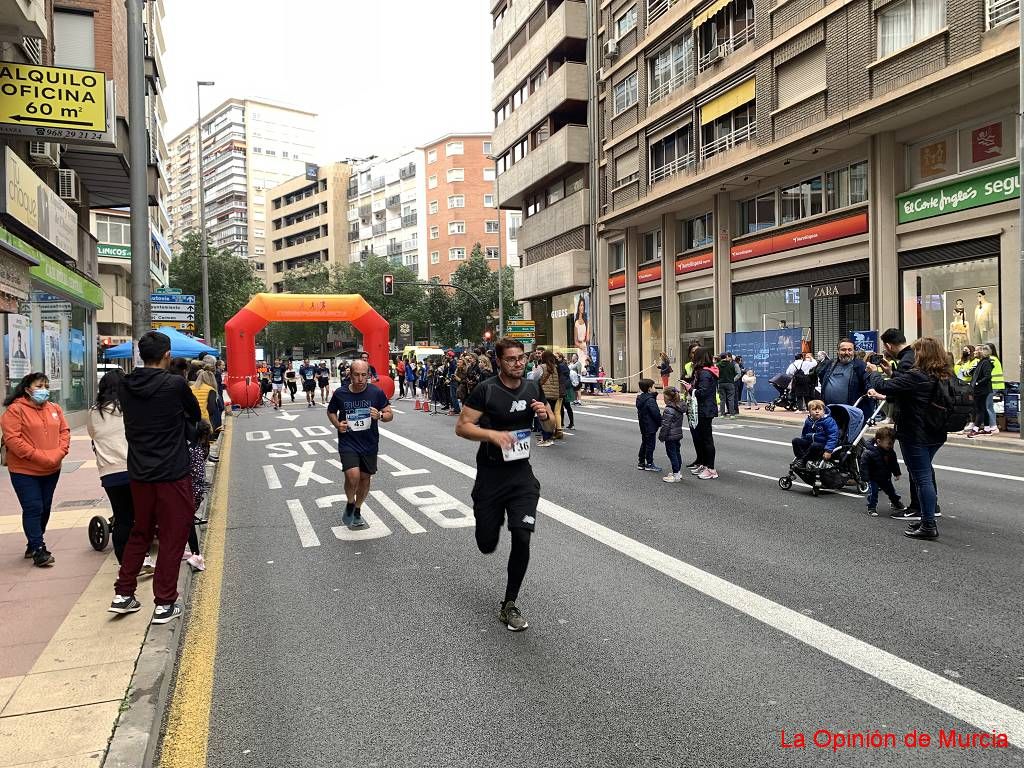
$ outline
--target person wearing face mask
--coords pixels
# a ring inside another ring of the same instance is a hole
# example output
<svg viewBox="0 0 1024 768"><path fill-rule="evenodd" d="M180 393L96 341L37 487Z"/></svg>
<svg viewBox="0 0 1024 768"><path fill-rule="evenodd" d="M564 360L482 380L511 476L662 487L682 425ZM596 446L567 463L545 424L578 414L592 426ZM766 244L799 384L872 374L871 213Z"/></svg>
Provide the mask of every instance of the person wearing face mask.
<svg viewBox="0 0 1024 768"><path fill-rule="evenodd" d="M4 402L5 410L0 420L11 482L22 507L22 522L27 541L26 559L31 558L37 567L48 567L54 565L54 558L45 546L44 535L50 515L53 496L59 479L62 462L69 451L70 431L62 410L58 405L49 401L49 380L43 372L33 372L24 377Z"/></svg>
<svg viewBox="0 0 1024 768"><path fill-rule="evenodd" d="M855 345L851 339L843 338L838 342L836 359L828 360L819 367L819 383L823 401L828 405L837 404L852 405L868 391L868 376L865 362L855 356ZM864 406L866 413L870 413L870 403Z"/></svg>

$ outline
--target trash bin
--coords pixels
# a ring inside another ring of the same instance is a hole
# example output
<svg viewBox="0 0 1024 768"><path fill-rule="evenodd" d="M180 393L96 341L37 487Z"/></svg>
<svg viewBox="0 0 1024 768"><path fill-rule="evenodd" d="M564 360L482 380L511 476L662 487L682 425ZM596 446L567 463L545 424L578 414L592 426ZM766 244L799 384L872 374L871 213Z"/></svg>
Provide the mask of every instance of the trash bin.
<svg viewBox="0 0 1024 768"><path fill-rule="evenodd" d="M1007 432L1020 433L1019 413L1020 399L1020 382L1006 382L1003 397L1003 402L1002 415L998 420L1004 422L1000 425L1000 429Z"/></svg>

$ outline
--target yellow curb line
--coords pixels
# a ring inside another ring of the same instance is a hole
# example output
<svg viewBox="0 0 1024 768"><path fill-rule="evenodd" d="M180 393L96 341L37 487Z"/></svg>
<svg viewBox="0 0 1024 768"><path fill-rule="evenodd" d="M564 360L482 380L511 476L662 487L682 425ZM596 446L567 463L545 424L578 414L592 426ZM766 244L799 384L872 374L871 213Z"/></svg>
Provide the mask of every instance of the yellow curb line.
<svg viewBox="0 0 1024 768"><path fill-rule="evenodd" d="M232 436L234 423L232 418L225 429L219 469L211 502L207 535L204 545L207 562L206 569L196 582L186 634L162 744L161 768L193 768L206 765L218 632L226 538Z"/></svg>

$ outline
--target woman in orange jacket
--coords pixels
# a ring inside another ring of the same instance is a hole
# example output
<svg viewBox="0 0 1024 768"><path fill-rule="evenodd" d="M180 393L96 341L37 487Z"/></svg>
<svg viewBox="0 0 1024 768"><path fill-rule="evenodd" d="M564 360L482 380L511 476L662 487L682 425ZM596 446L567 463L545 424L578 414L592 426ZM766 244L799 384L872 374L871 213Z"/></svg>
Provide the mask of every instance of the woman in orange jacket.
<svg viewBox="0 0 1024 768"><path fill-rule="evenodd" d="M59 478L62 461L69 451L70 431L61 408L49 400L49 380L43 372L34 372L24 377L4 403L6 409L0 418L9 472L12 484L22 507L23 528L28 541L25 557L32 558L37 567L53 566L54 558L45 546L44 535L50 514L53 495Z"/></svg>

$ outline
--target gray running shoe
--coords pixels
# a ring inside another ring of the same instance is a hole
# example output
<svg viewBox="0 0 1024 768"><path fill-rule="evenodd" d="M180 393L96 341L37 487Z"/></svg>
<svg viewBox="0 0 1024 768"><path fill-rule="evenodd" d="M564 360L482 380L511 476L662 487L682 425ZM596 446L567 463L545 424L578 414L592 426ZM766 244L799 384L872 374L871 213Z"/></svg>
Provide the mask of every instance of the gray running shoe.
<svg viewBox="0 0 1024 768"><path fill-rule="evenodd" d="M525 630L529 625L516 605L514 601L508 601L503 603L499 614L499 621L507 626L508 630L516 632Z"/></svg>
<svg viewBox="0 0 1024 768"><path fill-rule="evenodd" d="M354 529L368 527L369 525L361 515L360 511L357 509L353 514L349 526L350 529Z"/></svg>

